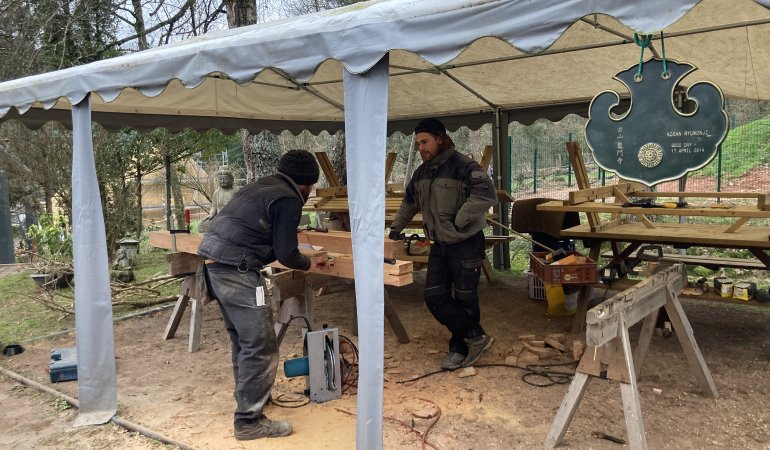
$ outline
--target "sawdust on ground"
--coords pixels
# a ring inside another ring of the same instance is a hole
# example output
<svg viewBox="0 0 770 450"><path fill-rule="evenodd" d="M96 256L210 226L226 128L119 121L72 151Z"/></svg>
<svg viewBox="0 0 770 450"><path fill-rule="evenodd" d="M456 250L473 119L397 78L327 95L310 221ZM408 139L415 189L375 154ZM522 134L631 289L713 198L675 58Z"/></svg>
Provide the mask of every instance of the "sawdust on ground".
<svg viewBox="0 0 770 450"><path fill-rule="evenodd" d="M456 372L444 372L409 383L397 383L437 369L445 351L447 332L428 313L421 299L422 274L417 273L414 285L388 290L412 341L401 345L386 324L385 332L384 447L390 449L421 449L421 433L429 429L425 449L519 449L540 448L569 385L536 387L524 382L521 369L484 365L502 363L521 349L518 335L563 333L571 327L570 317L548 317L544 302L529 299L524 278L505 275L496 286L481 280L482 322L488 333L497 339L492 349L480 359L475 375L463 378ZM348 389L340 400L294 408L268 406L267 416L292 422L295 432L291 437L255 442L239 442L232 437L232 379L228 340L218 308L209 304L204 310L202 349L196 353L187 353L187 314L174 340L160 340L171 310L115 323L119 402L118 416L196 448L325 449L355 449L355 388ZM720 394L717 400L701 395L677 339L655 336L642 371L639 392L649 448L750 448L770 448L770 334L770 308L683 300L684 308ZM152 448L157 444L112 425L71 429L76 412L55 410L51 399L0 375L0 448ZM626 439L620 392L615 381L592 380L562 443L565 448L616 449L620 445L594 437L594 431ZM350 284L333 285L330 293L316 299L317 325L327 324L357 342L353 332L354 289ZM27 345L27 352L12 358L2 357L2 366L48 385L45 372L51 348L74 346L74 335ZM285 379L280 370L273 397L287 399L304 389L303 379ZM291 327L281 348L282 358L301 353L300 329ZM49 385L72 396L77 396L77 382ZM580 337L567 334L567 342Z"/></svg>

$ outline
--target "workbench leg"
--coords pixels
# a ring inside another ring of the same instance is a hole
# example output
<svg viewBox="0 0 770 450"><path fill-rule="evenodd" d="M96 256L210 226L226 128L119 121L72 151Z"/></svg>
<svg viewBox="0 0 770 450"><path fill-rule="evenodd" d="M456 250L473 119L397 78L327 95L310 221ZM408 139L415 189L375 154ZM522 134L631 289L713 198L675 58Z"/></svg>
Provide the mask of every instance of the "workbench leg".
<svg viewBox="0 0 770 450"><path fill-rule="evenodd" d="M302 296L304 301L303 304L304 310L304 314L313 329L316 329L315 325L314 312L314 293L310 279L307 275L304 281L305 284ZM303 327L303 335L309 331L306 327Z"/></svg>
<svg viewBox="0 0 770 450"><path fill-rule="evenodd" d="M410 339L402 324L395 308L392 304L386 287L384 290L384 312L387 319L396 336L399 343L404 344L409 344Z"/></svg>
<svg viewBox="0 0 770 450"><path fill-rule="evenodd" d="M696 378L698 385L705 394L716 399L719 395L712 377L703 357L695 340L693 331L672 286L670 284L666 287L667 291L667 299L665 307L672 325L685 353L691 369Z"/></svg>
<svg viewBox="0 0 770 450"><path fill-rule="evenodd" d="M660 311L660 309L657 309L645 318L640 333L637 346L637 351L634 357L635 375L638 381L640 378L641 367L646 357L651 341Z"/></svg>
<svg viewBox="0 0 770 450"><path fill-rule="evenodd" d="M574 334L581 334L584 329L588 307L588 303L592 288L588 287L590 286L582 285L578 294L577 304L571 332Z"/></svg>
<svg viewBox="0 0 770 450"><path fill-rule="evenodd" d="M180 294L176 303L169 321L163 335L163 339L166 340L173 338L181 320L187 306L189 299L186 293L184 294Z"/></svg>
<svg viewBox="0 0 770 450"><path fill-rule="evenodd" d="M202 301L197 299L191 299L191 309L190 332L188 346L188 352L197 352L200 348L202 321Z"/></svg>
<svg viewBox="0 0 770 450"><path fill-rule="evenodd" d="M548 448L554 448L560 444L573 418L579 404L585 392L590 380L589 375L577 371L574 376L568 391L563 400L545 440L544 446Z"/></svg>
<svg viewBox="0 0 770 450"><path fill-rule="evenodd" d="M583 285L580 292L578 299L576 312L573 320L572 333L575 334L581 334L584 330L588 306L588 302L591 291L590 287ZM601 253L601 242L596 242L591 248L589 254L589 258L594 261L597 261Z"/></svg>

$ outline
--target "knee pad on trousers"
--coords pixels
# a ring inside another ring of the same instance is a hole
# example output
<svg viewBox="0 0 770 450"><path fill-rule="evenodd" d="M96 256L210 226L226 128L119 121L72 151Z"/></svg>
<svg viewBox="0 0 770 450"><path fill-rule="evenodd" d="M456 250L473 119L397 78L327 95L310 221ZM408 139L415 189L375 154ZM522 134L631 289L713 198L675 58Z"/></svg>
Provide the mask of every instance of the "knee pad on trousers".
<svg viewBox="0 0 770 450"><path fill-rule="evenodd" d="M443 288L439 285L436 286L426 287L424 291L424 300L427 307L432 311L441 306L445 300L445 293Z"/></svg>

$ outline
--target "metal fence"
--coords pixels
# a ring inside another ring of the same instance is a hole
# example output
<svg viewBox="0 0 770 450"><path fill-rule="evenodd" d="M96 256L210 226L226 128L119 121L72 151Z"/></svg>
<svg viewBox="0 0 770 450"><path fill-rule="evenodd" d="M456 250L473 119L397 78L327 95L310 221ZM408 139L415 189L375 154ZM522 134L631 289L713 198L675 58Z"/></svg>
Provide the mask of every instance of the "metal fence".
<svg viewBox="0 0 770 450"><path fill-rule="evenodd" d="M513 132L510 137L511 157L511 193L516 198L548 197L558 199L567 199L569 191L576 188L575 175L566 151L566 141L577 141L583 153L587 173L593 186L601 186L618 182L615 174L602 169L596 164L588 147L582 129L562 135L555 135L551 133ZM706 166L687 175L684 190L688 192L703 191L730 192L770 192L770 116L742 123L731 115L731 128L716 158ZM659 191L679 191L680 183L675 181L655 186Z"/></svg>

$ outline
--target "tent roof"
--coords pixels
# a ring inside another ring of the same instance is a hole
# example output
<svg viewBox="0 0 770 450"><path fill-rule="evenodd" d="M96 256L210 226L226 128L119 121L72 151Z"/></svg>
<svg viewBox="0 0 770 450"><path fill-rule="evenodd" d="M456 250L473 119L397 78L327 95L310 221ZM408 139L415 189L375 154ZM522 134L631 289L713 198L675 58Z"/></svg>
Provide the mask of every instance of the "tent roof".
<svg viewBox="0 0 770 450"><path fill-rule="evenodd" d="M218 128L226 132L243 129L333 131L344 127L342 71L364 72L390 51L389 130L410 130L421 116L445 116L450 129L460 125L478 126L490 121L494 109L510 110L510 119L528 123L541 116L556 120L571 112L586 114L589 100L602 89L627 90L611 77L639 61L639 48L633 42L633 34L664 31L666 57L695 64L700 69L685 79L685 84L706 78L720 86L726 96L770 101L770 0L693 0L625 2L606 0L543 0L536 2L509 0L394 0L374 1L264 24L216 32L141 52L63 70L0 83L0 115L23 120L32 128L51 120L70 123L69 105L92 93L93 120L107 127L167 128L171 130ZM659 39L653 42L653 53L659 56L664 48Z"/></svg>

